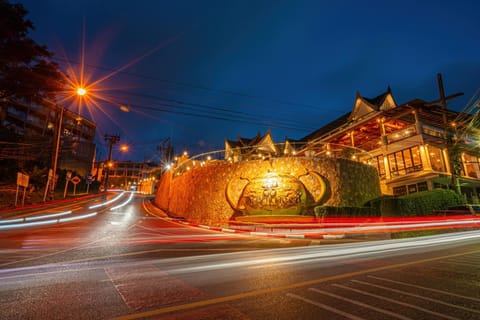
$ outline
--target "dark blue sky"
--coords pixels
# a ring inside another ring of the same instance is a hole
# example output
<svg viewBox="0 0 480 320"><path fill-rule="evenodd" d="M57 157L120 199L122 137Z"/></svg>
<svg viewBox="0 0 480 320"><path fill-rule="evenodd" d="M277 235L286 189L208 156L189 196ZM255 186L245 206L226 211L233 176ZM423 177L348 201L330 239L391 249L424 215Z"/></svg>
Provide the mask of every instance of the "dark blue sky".
<svg viewBox="0 0 480 320"><path fill-rule="evenodd" d="M446 95L464 91L466 96L450 101L449 108L461 111L480 85L479 1L304 1L300 0L280 1L241 0L237 1L157 1L91 0L75 1L53 0L22 0L36 28L31 37L55 53L62 67L66 58L75 68L80 60L82 35L85 34L87 74L92 74L92 79L100 79L111 70L124 66L149 52L141 60L101 83L112 101L130 106L130 113L122 112L118 105L101 102L102 109L110 115L110 119L94 108L92 115L81 113L97 122L101 158L107 157L103 134L120 134L121 141L132 145L128 155L113 154L118 159L159 160L154 149L164 138L171 137L177 154L188 149L192 154L223 148L225 138L234 140L238 136L251 137L270 128L275 141L281 142L287 136L296 140L352 109L357 89L364 97L373 97L385 91L389 84L398 104L414 99L434 100L438 98L436 74L442 72ZM186 112L200 114L201 117L186 116Z"/></svg>

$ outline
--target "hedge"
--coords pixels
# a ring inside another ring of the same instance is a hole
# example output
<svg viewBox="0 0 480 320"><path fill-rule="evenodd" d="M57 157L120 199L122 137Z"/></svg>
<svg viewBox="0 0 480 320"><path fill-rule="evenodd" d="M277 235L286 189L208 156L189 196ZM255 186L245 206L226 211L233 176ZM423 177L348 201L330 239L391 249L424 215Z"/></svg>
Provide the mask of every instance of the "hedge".
<svg viewBox="0 0 480 320"><path fill-rule="evenodd" d="M374 209L381 213L382 216L415 216L434 215L434 210L441 210L451 206L459 205L464 203L464 198L452 190L436 189L437 190L426 191L415 193L409 195L398 197L386 196L369 201L366 206Z"/></svg>

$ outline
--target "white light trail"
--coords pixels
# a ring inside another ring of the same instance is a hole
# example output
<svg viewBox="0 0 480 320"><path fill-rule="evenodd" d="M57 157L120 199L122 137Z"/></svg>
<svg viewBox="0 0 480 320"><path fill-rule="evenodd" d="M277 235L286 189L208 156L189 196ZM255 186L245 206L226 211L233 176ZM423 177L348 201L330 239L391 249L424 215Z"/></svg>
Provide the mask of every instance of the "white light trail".
<svg viewBox="0 0 480 320"><path fill-rule="evenodd" d="M15 219L4 220L0 220L0 224L9 224L23 222L40 220L50 218L62 216L71 214L73 212L71 211L66 211L64 212L56 213L52 214L42 215L27 217Z"/></svg>
<svg viewBox="0 0 480 320"><path fill-rule="evenodd" d="M7 230L20 228L27 227L37 226L48 225L53 224L57 222L57 220L45 220L47 221L42 221L25 223L21 223L9 225L6 225L0 226L0 230Z"/></svg>
<svg viewBox="0 0 480 320"><path fill-rule="evenodd" d="M93 213L86 214L72 217L59 219L58 221L59 223L72 221L84 219L92 217L97 215L97 212L93 212Z"/></svg>
<svg viewBox="0 0 480 320"><path fill-rule="evenodd" d="M327 250L322 250L318 248L282 250L282 254L278 254L270 258L264 258L258 257L218 263L211 263L207 262L196 266L181 268L177 268L171 271L180 273L199 272L241 267L252 268L262 268L290 264L313 262L317 262L323 260L328 260L344 258L349 258L374 254L407 250L413 248L424 248L428 246L438 246L444 244L476 239L480 239L480 232L450 235L444 237L438 236L434 236L397 240L390 240L379 242L355 244L344 244L333 247L325 248ZM272 250L262 250L263 256L275 254L278 250L274 249Z"/></svg>
<svg viewBox="0 0 480 320"><path fill-rule="evenodd" d="M46 215L37 216L27 217L26 216L25 221L29 221L38 220L49 218L57 217L71 214L73 212L71 211L67 211L59 213L58 213Z"/></svg>
<svg viewBox="0 0 480 320"><path fill-rule="evenodd" d="M118 205L111 208L110 211L112 211L119 208L124 206L130 202L133 197L133 193L131 191L129 198L124 202Z"/></svg>
<svg viewBox="0 0 480 320"><path fill-rule="evenodd" d="M126 191L124 191L119 194L119 195L112 199L108 201L95 205L89 207L89 209L92 209L100 207L105 206L116 201L120 198L122 197L125 192Z"/></svg>
<svg viewBox="0 0 480 320"><path fill-rule="evenodd" d="M97 212L81 215L65 218L56 219L40 221L32 222L19 223L6 225L0 225L0 230L8 230L22 228L39 226L50 225L60 223L84 219L92 217L97 215ZM67 213L62 213L63 216ZM53 215L49 215L50 217ZM20 220L23 221L23 219Z"/></svg>

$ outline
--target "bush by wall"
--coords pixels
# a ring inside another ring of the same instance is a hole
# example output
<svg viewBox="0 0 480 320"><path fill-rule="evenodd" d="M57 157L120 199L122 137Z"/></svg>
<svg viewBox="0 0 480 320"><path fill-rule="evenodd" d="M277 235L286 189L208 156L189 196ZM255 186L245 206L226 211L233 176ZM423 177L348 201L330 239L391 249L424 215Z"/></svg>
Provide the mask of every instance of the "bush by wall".
<svg viewBox="0 0 480 320"><path fill-rule="evenodd" d="M436 189L437 190L426 191L415 193L400 197L387 196L369 201L366 205L381 213L382 216L415 216L434 215L434 210L441 210L451 206L459 205L464 203L463 197L452 190Z"/></svg>

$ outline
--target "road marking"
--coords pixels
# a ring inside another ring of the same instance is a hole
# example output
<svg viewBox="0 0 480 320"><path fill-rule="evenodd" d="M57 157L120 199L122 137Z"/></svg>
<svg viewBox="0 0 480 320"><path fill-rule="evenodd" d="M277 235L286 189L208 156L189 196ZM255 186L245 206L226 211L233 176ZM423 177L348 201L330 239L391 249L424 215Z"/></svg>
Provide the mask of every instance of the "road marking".
<svg viewBox="0 0 480 320"><path fill-rule="evenodd" d="M394 299L386 298L386 297L374 294L361 290L353 288L338 284L333 284L333 286L341 288L358 293L369 296L403 306L421 311L430 314L434 315L438 317L444 318L452 320L461 320L458 318L452 317L423 308L418 306L403 302Z"/></svg>
<svg viewBox="0 0 480 320"><path fill-rule="evenodd" d="M292 289L315 285L329 281L337 280L371 273L405 267L456 257L479 253L480 253L480 250L475 250L466 252L419 260L389 265L342 274L321 278L270 288L251 291L233 295L220 297L184 304L149 311L117 317L116 320L124 320L144 318L157 315L185 310L238 300L257 296L261 295L290 290ZM457 318L448 318L452 320Z"/></svg>
<svg viewBox="0 0 480 320"><path fill-rule="evenodd" d="M127 306L132 310L138 310L172 304L192 300L206 296L206 293L162 271L154 265L149 264L145 264L132 268L129 266L117 266L104 268L106 273Z"/></svg>
<svg viewBox="0 0 480 320"><path fill-rule="evenodd" d="M381 289L397 293L421 299L435 303L444 305L450 307L460 309L466 311L480 314L480 311L475 309L464 307L446 302L440 300L419 295L407 292L408 291L399 290L367 282L359 280L350 280L353 282Z"/></svg>
<svg viewBox="0 0 480 320"><path fill-rule="evenodd" d="M466 296L449 292L441 290L412 284L400 281L393 280L381 277L374 276L368 275L367 277L375 279L392 283L400 284L401 285L408 286L429 291L443 294L447 295L464 299L472 300L473 301L480 302L480 299L468 296Z"/></svg>
<svg viewBox="0 0 480 320"><path fill-rule="evenodd" d="M413 319L393 312L380 308L375 307L361 302L344 297L331 293L314 288L309 288L309 290L322 294L330 296L362 307L373 310L377 312L385 314L399 319L408 320L413 320Z"/></svg>
<svg viewBox="0 0 480 320"><path fill-rule="evenodd" d="M295 294L289 293L285 294L292 298L298 299L308 303L314 305L331 312L345 317L352 320L365 320L365 319L343 311L315 301L300 296Z"/></svg>

